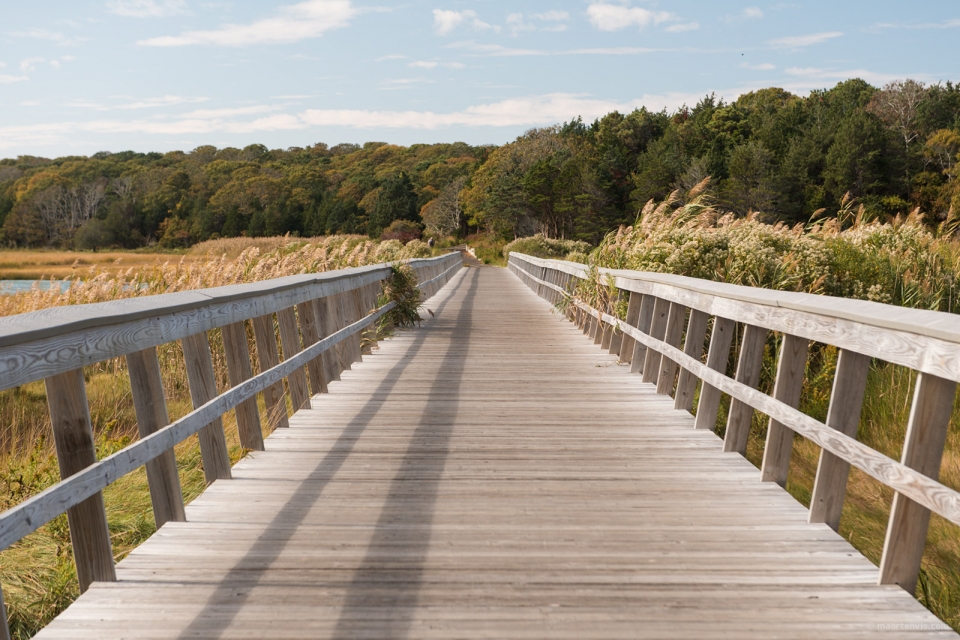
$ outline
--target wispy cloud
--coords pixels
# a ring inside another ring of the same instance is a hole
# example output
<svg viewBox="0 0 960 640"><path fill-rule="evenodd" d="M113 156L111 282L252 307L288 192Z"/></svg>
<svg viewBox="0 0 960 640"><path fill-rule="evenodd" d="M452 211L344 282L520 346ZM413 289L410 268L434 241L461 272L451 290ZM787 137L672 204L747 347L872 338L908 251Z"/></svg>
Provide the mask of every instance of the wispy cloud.
<svg viewBox="0 0 960 640"><path fill-rule="evenodd" d="M655 25L668 21L677 19L675 15L669 12L661 11L653 11L638 7L632 7L624 5L600 2L589 5L587 12L588 17L592 25L601 31L617 31L632 26L645 27L651 24Z"/></svg>
<svg viewBox="0 0 960 640"><path fill-rule="evenodd" d="M106 4L108 12L125 17L144 18L157 18L181 15L186 15L190 13L184 0L112 0Z"/></svg>
<svg viewBox="0 0 960 640"><path fill-rule="evenodd" d="M843 36L843 32L835 31L830 32L825 32L796 36L792 36L779 38L768 41L769 44L777 48L799 48L822 43L835 38Z"/></svg>
<svg viewBox="0 0 960 640"><path fill-rule="evenodd" d="M698 22L690 22L686 23L680 23L671 25L665 28L665 31L674 33L691 31L699 29L700 25Z"/></svg>
<svg viewBox="0 0 960 640"><path fill-rule="evenodd" d="M409 62L407 66L415 68L433 69L438 67L458 69L466 68L463 63L455 62L421 61Z"/></svg>
<svg viewBox="0 0 960 640"><path fill-rule="evenodd" d="M512 13L507 16L506 21L506 25L513 36L517 36L520 32L529 31L544 31L559 32L567 30L567 25L563 23L568 21L570 17L566 11L549 11L544 13L532 14L529 18L535 22L530 22L523 13Z"/></svg>
<svg viewBox="0 0 960 640"><path fill-rule="evenodd" d="M831 81L842 81L854 78L859 78L876 85L882 85L896 80L903 79L903 75L882 73L860 68L839 70L810 67L792 67L784 70L787 75L809 82L816 83ZM932 80L927 74L909 74L909 77L923 81Z"/></svg>
<svg viewBox="0 0 960 640"><path fill-rule="evenodd" d="M767 63L753 64L745 62L738 65L742 68L754 70L767 71L776 69L775 65L771 63Z"/></svg>
<svg viewBox="0 0 960 640"><path fill-rule="evenodd" d="M46 62L45 58L37 57L32 58L28 58L21 61L19 67L22 72L31 72L36 70L36 65Z"/></svg>
<svg viewBox="0 0 960 640"><path fill-rule="evenodd" d="M28 76L17 76L0 74L0 84L11 84L30 80Z"/></svg>
<svg viewBox="0 0 960 640"><path fill-rule="evenodd" d="M92 109L100 111L153 109L158 108L179 106L185 104L194 104L209 101L208 97L189 97L173 95L165 95L156 97L137 99L126 96L118 96L117 99L123 101L111 104L86 100L75 100L65 103L64 106L72 108Z"/></svg>
<svg viewBox="0 0 960 640"><path fill-rule="evenodd" d="M910 30L945 29L960 28L960 18L950 19L940 22L910 23L878 23L871 26L867 31L877 31L901 29Z"/></svg>
<svg viewBox="0 0 960 640"><path fill-rule="evenodd" d="M502 45L492 44L479 44L472 41L466 41L464 42L458 42L447 45L447 48L460 49L465 49L473 53L467 55L494 57L540 56L546 55L550 55L549 52L533 49L508 48Z"/></svg>
<svg viewBox="0 0 960 640"><path fill-rule="evenodd" d="M437 34L443 36L448 35L462 25L468 25L476 30L483 31L487 30L500 31L499 27L490 24L481 20L476 12L472 10L467 10L459 11L451 10L433 9L434 25L434 29Z"/></svg>
<svg viewBox="0 0 960 640"><path fill-rule="evenodd" d="M351 0L307 0L297 4L282 6L276 16L259 20L249 24L227 24L218 29L202 31L189 31L177 36L165 36L139 41L140 45L166 47L196 45L239 46L258 44L290 43L321 36L325 31L345 27L358 12L352 5Z"/></svg>
<svg viewBox="0 0 960 640"><path fill-rule="evenodd" d="M734 23L760 19L764 17L763 11L757 7L747 7L737 14L729 14L724 17L723 21L729 24Z"/></svg>

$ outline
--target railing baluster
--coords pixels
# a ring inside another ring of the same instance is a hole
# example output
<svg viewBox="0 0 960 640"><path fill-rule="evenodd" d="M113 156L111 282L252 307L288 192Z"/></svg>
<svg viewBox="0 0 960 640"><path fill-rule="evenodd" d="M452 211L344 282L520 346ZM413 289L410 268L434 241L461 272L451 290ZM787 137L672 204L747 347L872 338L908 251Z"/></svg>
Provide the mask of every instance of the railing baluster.
<svg viewBox="0 0 960 640"><path fill-rule="evenodd" d="M650 336L659 340L664 340L671 303L665 299L657 298L654 307L649 333ZM661 354L652 349L647 349L644 360L642 378L643 382L656 384L658 380L659 368Z"/></svg>
<svg viewBox="0 0 960 640"><path fill-rule="evenodd" d="M706 366L715 371L725 373L729 359L732 341L736 325L735 321L717 316L714 321L708 353ZM695 423L695 429L715 430L721 397L720 390L704 382L701 387Z"/></svg>
<svg viewBox="0 0 960 640"><path fill-rule="evenodd" d="M274 326L273 316L269 314L253 318L252 323L257 349L258 362L261 371L266 371L278 365L280 361ZM269 429L284 428L289 427L285 393L282 380L278 380L275 384L271 385L263 394Z"/></svg>
<svg viewBox="0 0 960 640"><path fill-rule="evenodd" d="M678 347L681 341L684 323L686 319L686 307L676 303L671 303L664 337L664 341L671 346ZM674 361L669 359L666 355L661 355L657 380L657 395L668 395L672 393L678 366Z"/></svg>
<svg viewBox="0 0 960 640"><path fill-rule="evenodd" d="M7 614L2 591L2 587L0 587L0 640L12 640L9 627L9 619Z"/></svg>
<svg viewBox="0 0 960 640"><path fill-rule="evenodd" d="M159 361L155 346L125 356L130 379L132 396L137 420L138 431L141 438L148 436L169 424L169 417L166 404ZM185 510L174 450L170 449L145 464L155 523L158 529L169 521L186 521Z"/></svg>
<svg viewBox="0 0 960 640"><path fill-rule="evenodd" d="M856 436L860 419L871 359L854 351L840 350L827 414L826 425L850 437ZM819 461L810 507L809 521L813 523L826 523L836 531L839 527L850 467L848 462L822 449Z"/></svg>
<svg viewBox="0 0 960 640"><path fill-rule="evenodd" d="M901 463L933 479L938 478L947 433L953 409L956 390L956 382L920 372L917 380ZM911 594L915 592L930 519L930 510L899 493L895 493L880 565L879 584L897 584Z"/></svg>
<svg viewBox="0 0 960 640"><path fill-rule="evenodd" d="M704 312L692 308L689 318L684 347L684 353L701 361L704 342L708 325L709 316ZM681 369L678 379L675 400L675 409L690 412L698 379L692 372L686 369Z"/></svg>
<svg viewBox="0 0 960 640"><path fill-rule="evenodd" d="M300 336L294 309L293 307L281 310L277 314L278 323L284 360L289 359L301 351ZM306 375L304 367L299 367L287 377L288 387L290 394L294 412L304 409L310 409L311 405Z"/></svg>
<svg viewBox="0 0 960 640"><path fill-rule="evenodd" d="M809 341L786 333L783 337L773 397L794 408L798 408L803 385L809 346ZM761 472L761 480L765 482L775 482L785 488L788 476L794 433L778 421L770 419L768 427Z"/></svg>
<svg viewBox="0 0 960 640"><path fill-rule="evenodd" d="M749 387L756 388L759 382L765 345L768 333L766 329L749 324L745 326L735 379ZM724 441L724 451L745 454L754 409L740 400L732 399L730 407Z"/></svg>
<svg viewBox="0 0 960 640"><path fill-rule="evenodd" d="M645 294L643 297L636 326L639 331L643 333L649 333L654 313L654 310L657 304L657 298L649 294ZM634 347L631 359L631 373L641 373L644 367L647 350L647 347L638 341L634 341Z"/></svg>
<svg viewBox="0 0 960 640"><path fill-rule="evenodd" d="M336 307L331 295L315 301L316 312L319 322L321 339L335 333L337 329ZM339 381L341 371L336 346L324 351L322 356L325 378L328 384L333 381Z"/></svg>
<svg viewBox="0 0 960 640"><path fill-rule="evenodd" d="M254 376L251 364L245 323L239 322L222 327L222 332L228 376L231 387L236 387ZM264 443L256 398L252 397L242 402L235 409L241 446L248 450L259 451L264 451Z"/></svg>
<svg viewBox="0 0 960 640"><path fill-rule="evenodd" d="M198 408L216 397L218 393L208 337L205 331L182 339L182 344L191 396L194 408ZM198 432L204 473L207 485L218 479L228 479L232 477L222 418L218 417Z"/></svg>
<svg viewBox="0 0 960 640"><path fill-rule="evenodd" d="M627 314L624 323L632 327L636 327L638 322L643 295L639 293L631 291L629 295ZM635 339L626 334L623 334L619 352L619 360L624 363L629 364L632 362L633 351L635 343Z"/></svg>
<svg viewBox="0 0 960 640"><path fill-rule="evenodd" d="M320 328L314 300L297 305L297 312L300 322L304 348L311 346L320 340ZM324 374L322 356L310 361L307 365L311 389L314 395L328 392L326 378Z"/></svg>
<svg viewBox="0 0 960 640"><path fill-rule="evenodd" d="M82 368L45 378L45 384L58 462L61 478L66 479L97 462L95 444ZM109 531L102 493L101 491L66 511L81 593L85 592L93 582L116 581L116 576Z"/></svg>

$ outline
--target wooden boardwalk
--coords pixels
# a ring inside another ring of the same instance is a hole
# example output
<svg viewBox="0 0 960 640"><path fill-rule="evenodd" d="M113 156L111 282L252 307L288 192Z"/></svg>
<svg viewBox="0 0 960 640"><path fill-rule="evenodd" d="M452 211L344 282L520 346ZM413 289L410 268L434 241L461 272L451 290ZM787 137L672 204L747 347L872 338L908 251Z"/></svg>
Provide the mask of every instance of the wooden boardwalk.
<svg viewBox="0 0 960 640"><path fill-rule="evenodd" d="M37 638L774 638L957 637L898 586L876 586L877 569L827 526L806 524L807 511L774 483L759 483L756 469L738 454L722 454L722 442L712 433L693 430L693 419L609 357L505 269L463 269L428 305L435 314L420 330L401 333L329 386L331 390L267 439L265 452L252 453L233 468L234 480L219 480L187 508L187 523L171 522L117 566L118 583L97 583Z"/></svg>

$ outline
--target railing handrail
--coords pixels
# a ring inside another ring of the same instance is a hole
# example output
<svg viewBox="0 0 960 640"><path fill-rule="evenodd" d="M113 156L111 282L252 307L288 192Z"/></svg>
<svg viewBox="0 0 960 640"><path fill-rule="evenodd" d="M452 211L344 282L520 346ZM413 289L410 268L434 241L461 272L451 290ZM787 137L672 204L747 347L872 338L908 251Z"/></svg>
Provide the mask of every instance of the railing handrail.
<svg viewBox="0 0 960 640"><path fill-rule="evenodd" d="M704 312L776 331L782 331L938 376L960 383L960 316L946 312L900 307L883 303L798 292L790 292L717 282L670 274L599 268L599 273L613 278L618 289L641 294L651 294ZM588 266L577 263L552 259L544 259L513 252L510 255L540 267L548 267L578 278L587 278Z"/></svg>
<svg viewBox="0 0 960 640"><path fill-rule="evenodd" d="M794 433L822 447L811 501L810 522L822 522L838 530L850 465L856 467L895 491L881 563L879 583L899 584L912 594L917 583L931 511L960 526L960 492L937 481L960 374L960 322L953 314L896 307L877 303L746 287L665 274L603 269L598 273L612 278L619 295L630 294L625 319L613 315L613 306L598 310L575 298L574 281L591 277L587 265L510 253L508 264L512 271L541 296L567 307L567 315L600 343L613 349L663 395L673 395L676 382L675 408L691 411L697 380L702 381L695 427L714 430L722 392L731 397L723 450L745 454L754 410L769 416L760 479L786 485ZM897 461L856 440L872 357L919 371L901 461ZM810 341L839 347L839 356L825 423L798 411ZM775 385L770 395L757 389L768 332L782 333ZM732 340L738 322L744 327L734 378L727 375ZM704 363L704 348L710 316L715 318ZM619 347L612 336L619 333Z"/></svg>
<svg viewBox="0 0 960 640"><path fill-rule="evenodd" d="M129 298L115 301L57 307L0 318L0 391L53 375L180 339L187 336L278 311L306 301L346 292L374 283L387 277L392 262L313 274L290 276L251 283ZM443 262L451 253L439 257L402 261L415 269Z"/></svg>

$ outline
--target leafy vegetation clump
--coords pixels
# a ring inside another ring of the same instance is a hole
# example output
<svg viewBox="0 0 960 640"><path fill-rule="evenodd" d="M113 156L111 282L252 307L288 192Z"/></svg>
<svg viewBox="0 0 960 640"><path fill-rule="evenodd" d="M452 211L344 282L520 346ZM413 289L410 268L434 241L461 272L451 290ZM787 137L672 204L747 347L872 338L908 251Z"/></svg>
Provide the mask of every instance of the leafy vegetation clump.
<svg viewBox="0 0 960 640"><path fill-rule="evenodd" d="M519 238L506 245L503 250L504 257L509 258L510 253L515 252L542 258L555 259L564 259L572 253L583 254L588 253L592 248L588 243L581 241L558 239L546 237L541 233L530 237Z"/></svg>
<svg viewBox="0 0 960 640"><path fill-rule="evenodd" d="M413 269L407 265L398 264L391 266L391 276L385 281L379 307L392 302L397 303L395 307L381 318L379 335L385 335L393 328L407 328L418 324L423 320L419 312L423 302L422 293L418 286L417 278Z"/></svg>

